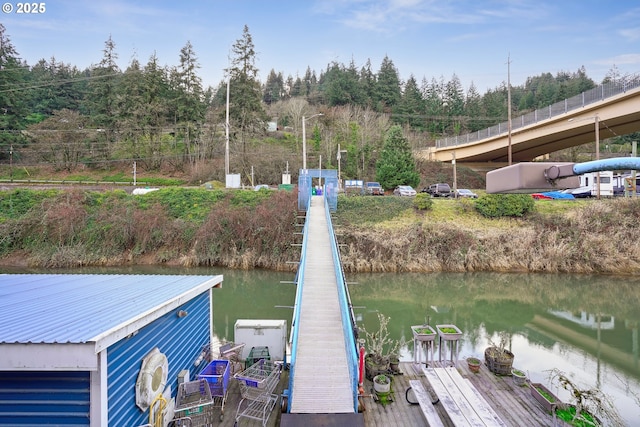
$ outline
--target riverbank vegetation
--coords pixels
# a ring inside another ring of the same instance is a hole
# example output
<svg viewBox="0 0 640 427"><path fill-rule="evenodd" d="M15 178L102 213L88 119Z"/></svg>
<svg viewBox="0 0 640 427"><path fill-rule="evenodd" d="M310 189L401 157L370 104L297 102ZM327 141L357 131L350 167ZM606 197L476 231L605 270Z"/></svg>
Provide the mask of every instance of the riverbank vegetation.
<svg viewBox="0 0 640 427"><path fill-rule="evenodd" d="M72 190L12 190L0 192L0 264L49 267L65 267L146 263L191 266L220 266L245 269L260 268L295 271L301 241L296 193L289 191L208 190L201 188L187 189L169 188L134 197L121 190L102 191ZM434 199L432 208L425 211L414 208L412 198L347 196L341 195L333 219L341 250L342 261L346 272L393 272L476 271L626 274L640 274L640 242L637 238L637 225L640 220L640 199L620 199L535 201L533 211L521 217L487 218L477 212L473 200Z"/></svg>

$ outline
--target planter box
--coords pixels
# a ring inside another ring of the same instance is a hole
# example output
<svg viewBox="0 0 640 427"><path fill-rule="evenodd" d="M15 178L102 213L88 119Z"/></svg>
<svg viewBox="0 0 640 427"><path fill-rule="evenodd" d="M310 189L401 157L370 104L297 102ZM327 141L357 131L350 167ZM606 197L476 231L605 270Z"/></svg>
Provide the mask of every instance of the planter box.
<svg viewBox="0 0 640 427"><path fill-rule="evenodd" d="M557 396L556 396L543 385L539 383L531 383L530 388L531 394L537 402L538 401L544 408L544 409L550 413L552 413L556 406L563 404ZM545 395L542 394L541 391L545 393ZM551 401L546 397L550 397Z"/></svg>
<svg viewBox="0 0 640 427"><path fill-rule="evenodd" d="M452 341L457 340L461 338L462 334L461 330L456 326L452 324L446 324L442 325L436 325L436 329L440 338L447 341ZM456 332L450 333L452 332L444 332L441 330L446 328L450 328L455 330Z"/></svg>
<svg viewBox="0 0 640 427"><path fill-rule="evenodd" d="M484 357L485 355L485 361L489 370L494 374L507 376L512 375L512 368L514 357L513 353L506 350L502 352L496 347L489 347L485 349Z"/></svg>
<svg viewBox="0 0 640 427"><path fill-rule="evenodd" d="M432 327L428 325L416 325L411 327L414 339L421 341L434 341L435 339L436 333Z"/></svg>

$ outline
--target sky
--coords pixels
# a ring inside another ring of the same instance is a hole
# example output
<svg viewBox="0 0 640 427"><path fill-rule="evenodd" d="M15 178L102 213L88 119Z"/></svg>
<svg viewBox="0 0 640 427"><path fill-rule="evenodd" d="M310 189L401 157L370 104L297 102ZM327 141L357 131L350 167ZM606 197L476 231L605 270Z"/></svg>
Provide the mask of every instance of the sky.
<svg viewBox="0 0 640 427"><path fill-rule="evenodd" d="M318 75L334 61L348 66L352 61L359 70L369 59L373 73L378 72L385 56L393 62L403 82L412 75L418 81L444 78L448 82L455 73L466 91L472 83L481 94L510 80L512 86L524 85L527 78L545 73L574 72L584 66L589 77L599 84L614 65L622 75L640 73L640 1L634 0L256 0L51 0L42 2L43 13L16 13L21 4L13 0L4 0L0 21L20 58L32 66L41 59L58 61L84 69L100 62L106 42L110 36L115 44L119 67L124 70L134 57L144 66L155 52L161 65L178 66L181 49L189 42L193 45L200 67L199 73L204 85L216 87L223 80L233 43L242 38L244 26L248 26L255 48L260 81L264 82L272 69L284 76L303 77L308 67Z"/></svg>

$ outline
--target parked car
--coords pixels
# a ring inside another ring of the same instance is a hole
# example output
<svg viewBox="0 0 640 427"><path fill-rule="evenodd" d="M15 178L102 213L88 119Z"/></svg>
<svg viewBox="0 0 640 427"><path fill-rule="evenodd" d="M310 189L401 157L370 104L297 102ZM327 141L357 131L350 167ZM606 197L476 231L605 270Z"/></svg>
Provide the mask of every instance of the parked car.
<svg viewBox="0 0 640 427"><path fill-rule="evenodd" d="M433 184L428 187L423 188L421 191L429 194L433 197L447 197L451 196L451 190L450 186L446 183L436 183L438 184Z"/></svg>
<svg viewBox="0 0 640 427"><path fill-rule="evenodd" d="M393 192L394 195L403 196L414 196L416 195L416 191L410 186L406 185L403 185L396 187Z"/></svg>
<svg viewBox="0 0 640 427"><path fill-rule="evenodd" d="M454 194L456 198L478 198L477 194L468 189L457 189Z"/></svg>
<svg viewBox="0 0 640 427"><path fill-rule="evenodd" d="M366 182L366 194L371 195L384 195L384 190L379 182Z"/></svg>

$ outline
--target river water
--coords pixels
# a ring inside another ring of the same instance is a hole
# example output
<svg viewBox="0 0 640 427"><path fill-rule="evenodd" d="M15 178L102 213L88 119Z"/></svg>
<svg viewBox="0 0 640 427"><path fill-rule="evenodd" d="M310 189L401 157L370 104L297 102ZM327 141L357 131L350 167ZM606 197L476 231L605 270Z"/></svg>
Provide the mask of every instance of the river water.
<svg viewBox="0 0 640 427"><path fill-rule="evenodd" d="M401 357L403 361L413 360L411 326L423 324L454 324L464 332L459 345L459 359L474 355L482 359L486 347L492 342L497 343L502 332L508 336L508 346L515 355L514 366L527 373L532 382L542 382L564 401L570 400L567 392L549 381L549 371L555 368L562 372L583 389L599 388L611 399L628 426L640 426L640 283L634 277L483 273L394 274L356 274L347 276L354 310L358 324L370 331L377 330L378 312L390 318L389 331L393 339L406 339L409 343L402 348ZM232 341L236 319L285 319L290 326L296 285L282 282L293 281L296 274L256 270L244 271L213 268L190 268L133 267L112 269L54 270L61 273L189 274L224 274L223 288L214 290L214 333L221 339ZM23 269L0 268L0 272L27 272Z"/></svg>

